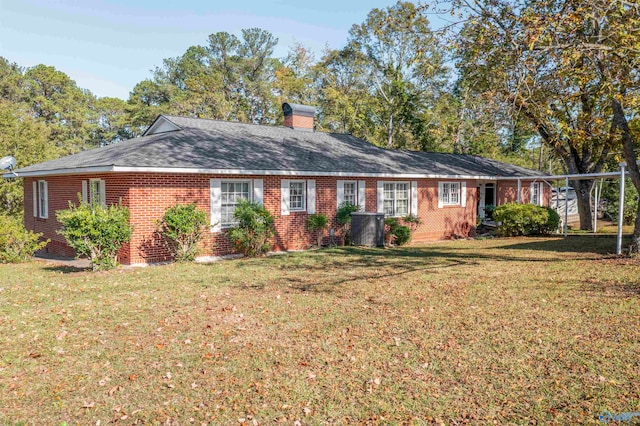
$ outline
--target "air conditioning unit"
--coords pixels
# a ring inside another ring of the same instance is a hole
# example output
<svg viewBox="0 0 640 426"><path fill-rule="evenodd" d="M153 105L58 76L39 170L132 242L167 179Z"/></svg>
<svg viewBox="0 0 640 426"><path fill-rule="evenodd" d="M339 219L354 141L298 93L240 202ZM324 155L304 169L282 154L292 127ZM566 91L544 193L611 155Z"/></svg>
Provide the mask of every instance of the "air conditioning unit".
<svg viewBox="0 0 640 426"><path fill-rule="evenodd" d="M384 233L385 225L383 213L375 213L355 212L351 214L351 241L353 245L366 246L371 246L384 247Z"/></svg>

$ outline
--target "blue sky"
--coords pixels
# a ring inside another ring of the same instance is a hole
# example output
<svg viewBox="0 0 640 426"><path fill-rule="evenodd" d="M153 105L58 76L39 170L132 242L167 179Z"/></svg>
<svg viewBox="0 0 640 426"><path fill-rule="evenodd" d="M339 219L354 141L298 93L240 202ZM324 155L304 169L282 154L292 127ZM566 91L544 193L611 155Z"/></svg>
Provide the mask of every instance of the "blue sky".
<svg viewBox="0 0 640 426"><path fill-rule="evenodd" d="M0 56L25 67L42 63L53 66L69 75L80 87L88 89L98 96L110 96L125 99L135 84L151 76L150 70L161 64L163 59L182 55L190 45L205 44L209 34L220 31L225 31L239 35L242 28L258 27L272 32L280 41L274 56L284 57L292 44L300 43L314 50L318 58L325 46L340 48L345 44L350 26L364 21L369 11L375 7L382 8L395 4L394 0L258 0L210 1L172 0L0 0Z"/></svg>

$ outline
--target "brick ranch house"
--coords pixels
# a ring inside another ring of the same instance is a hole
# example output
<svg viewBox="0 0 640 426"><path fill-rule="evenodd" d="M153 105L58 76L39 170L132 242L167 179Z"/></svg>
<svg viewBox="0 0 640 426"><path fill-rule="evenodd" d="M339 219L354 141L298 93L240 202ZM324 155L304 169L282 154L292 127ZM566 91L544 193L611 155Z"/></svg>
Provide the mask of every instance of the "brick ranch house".
<svg viewBox="0 0 640 426"><path fill-rule="evenodd" d="M285 126L268 126L160 115L141 137L16 170L17 175L24 179L24 223L27 228L51 240L45 250L55 255L74 256L73 251L56 232L60 226L55 213L80 199L105 205L120 202L130 209L130 221L134 230L131 240L119 252L119 261L124 264L152 263L167 260L169 256L158 237L156 222L170 206L180 203L194 203L209 215L211 226L203 242L204 255L230 254L233 250L225 232L232 224L236 200L242 197L261 203L274 215L275 223L274 250L307 249L316 239L304 227L308 214L319 213L327 215L333 228L337 206L346 201L359 205L365 212L384 212L386 216L418 215L423 222L413 233L414 243L474 234L477 217L484 214L484 205L519 201L547 205L550 190L539 178L539 172L476 156L383 149L350 135L314 131L314 107L284 103Z"/></svg>

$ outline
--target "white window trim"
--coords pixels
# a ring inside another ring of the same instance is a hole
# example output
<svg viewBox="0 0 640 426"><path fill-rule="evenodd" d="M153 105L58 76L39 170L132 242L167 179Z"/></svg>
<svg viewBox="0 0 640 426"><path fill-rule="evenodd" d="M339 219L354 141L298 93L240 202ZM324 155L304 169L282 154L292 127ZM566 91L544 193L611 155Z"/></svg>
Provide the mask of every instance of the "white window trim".
<svg viewBox="0 0 640 426"><path fill-rule="evenodd" d="M534 204L540 206L544 205L543 204L543 192L544 186L543 182L535 182L535 181L530 184L530 204ZM537 188L537 199L535 200L533 199L534 195L534 192Z"/></svg>
<svg viewBox="0 0 640 426"><path fill-rule="evenodd" d="M106 207L106 184L105 180L97 178L93 178L89 180L88 189L88 196L89 200L88 201L92 203L96 201L93 198L93 184L96 183L98 184L98 201L101 206Z"/></svg>
<svg viewBox="0 0 640 426"><path fill-rule="evenodd" d="M407 193L408 197L407 214L403 215L397 213L397 204L394 202L394 214L386 217L403 217L411 214L417 216L418 201L417 196L417 181L378 181L378 213L384 213L384 184L394 184L394 200L398 200L396 196L398 183L407 185Z"/></svg>
<svg viewBox="0 0 640 426"><path fill-rule="evenodd" d="M438 183L438 208L451 207L466 207L466 199L467 195L466 188L466 181L442 181ZM453 202L449 201L445 202L444 197L444 188L445 184L449 185L454 184L458 184L458 202Z"/></svg>
<svg viewBox="0 0 640 426"><path fill-rule="evenodd" d="M249 182L249 191L250 201L258 204L263 205L263 192L264 184L263 179L228 179L214 178L210 180L210 231L214 233L222 231L224 229L229 229L233 227L232 225L222 227L222 199L221 195L222 183L239 182Z"/></svg>
<svg viewBox="0 0 640 426"><path fill-rule="evenodd" d="M35 199L37 202L37 217L44 219L48 219L48 184L46 180L39 180L37 184L37 195Z"/></svg>
<svg viewBox="0 0 640 426"><path fill-rule="evenodd" d="M336 189L337 203L337 208L345 202L344 192L345 184L349 183L354 184L355 193L354 196L355 200L354 204L359 207L361 211L365 211L366 204L365 200L366 194L366 181L362 180L338 180Z"/></svg>
<svg viewBox="0 0 640 426"><path fill-rule="evenodd" d="M253 203L254 197L254 185L252 179L221 179L220 191L220 213L222 210L222 184L225 183L227 184L232 183L248 183L248 189L249 201ZM221 214L220 216L220 225L221 229L226 229L232 228L236 225L232 223L230 224L223 224Z"/></svg>
<svg viewBox="0 0 640 426"><path fill-rule="evenodd" d="M307 198L308 194L307 181L305 180L288 180L289 194L289 198L288 202L289 208L289 212L303 212L307 211ZM301 183L303 188L302 201L302 208L293 208L291 205L291 183Z"/></svg>

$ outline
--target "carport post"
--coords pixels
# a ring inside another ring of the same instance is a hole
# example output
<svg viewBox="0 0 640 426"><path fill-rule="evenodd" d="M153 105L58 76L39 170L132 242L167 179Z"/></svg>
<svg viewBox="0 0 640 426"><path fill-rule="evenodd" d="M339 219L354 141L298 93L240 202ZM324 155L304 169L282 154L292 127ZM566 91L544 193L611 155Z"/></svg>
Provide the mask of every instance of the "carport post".
<svg viewBox="0 0 640 426"><path fill-rule="evenodd" d="M619 255L622 253L622 227L624 216L623 211L624 203L625 175L625 171L626 163L620 163L620 188L619 203L618 224L617 243L616 250L616 254Z"/></svg>
<svg viewBox="0 0 640 426"><path fill-rule="evenodd" d="M568 197L569 179L567 176L565 179L565 208L564 229L564 236L567 237L568 235Z"/></svg>

